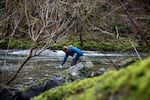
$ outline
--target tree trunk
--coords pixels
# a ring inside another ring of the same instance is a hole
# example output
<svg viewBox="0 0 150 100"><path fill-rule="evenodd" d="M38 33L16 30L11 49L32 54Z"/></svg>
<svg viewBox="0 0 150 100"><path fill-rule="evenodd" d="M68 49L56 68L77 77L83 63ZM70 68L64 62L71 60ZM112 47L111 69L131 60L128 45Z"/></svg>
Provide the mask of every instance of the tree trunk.
<svg viewBox="0 0 150 100"><path fill-rule="evenodd" d="M80 45L82 48L83 44L83 41L82 34L81 31L79 36L80 38Z"/></svg>
<svg viewBox="0 0 150 100"><path fill-rule="evenodd" d="M32 46L30 50L29 54L22 62L19 68L15 74L6 84L7 85L9 85L14 79L15 81L15 77L16 78L18 74L26 63L27 63L28 60L30 60L30 58L34 57L32 56L32 52L34 48L34 46Z"/></svg>
<svg viewBox="0 0 150 100"><path fill-rule="evenodd" d="M27 57L21 64L19 68L15 74L6 84L9 85L14 79L15 81L15 77L16 78L18 74L21 70L23 67L31 57L32 56L27 56Z"/></svg>

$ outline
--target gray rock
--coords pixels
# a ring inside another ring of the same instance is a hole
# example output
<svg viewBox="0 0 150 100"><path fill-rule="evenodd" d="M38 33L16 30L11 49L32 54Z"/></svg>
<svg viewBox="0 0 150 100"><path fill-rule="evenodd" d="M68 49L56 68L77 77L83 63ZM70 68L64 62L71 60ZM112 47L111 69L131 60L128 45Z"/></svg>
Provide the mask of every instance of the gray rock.
<svg viewBox="0 0 150 100"><path fill-rule="evenodd" d="M91 77L96 76L98 76L104 74L104 72L108 71L105 69L107 68L102 67L104 68L100 68L98 71L94 72L91 73Z"/></svg>
<svg viewBox="0 0 150 100"><path fill-rule="evenodd" d="M93 63L90 61L86 62L82 62L70 67L70 68L67 69L67 73L73 75L71 76L76 76L78 71L84 68L84 67L88 67L87 68L93 67Z"/></svg>

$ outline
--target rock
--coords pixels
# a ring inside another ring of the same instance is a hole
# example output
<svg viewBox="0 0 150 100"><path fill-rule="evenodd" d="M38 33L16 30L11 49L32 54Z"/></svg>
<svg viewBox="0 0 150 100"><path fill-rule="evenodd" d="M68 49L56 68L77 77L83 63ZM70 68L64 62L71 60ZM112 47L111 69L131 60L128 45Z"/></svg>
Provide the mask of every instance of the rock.
<svg viewBox="0 0 150 100"><path fill-rule="evenodd" d="M28 80L33 80L33 77L29 77Z"/></svg>
<svg viewBox="0 0 150 100"><path fill-rule="evenodd" d="M70 67L70 68L67 69L67 73L72 75L73 76L78 75L77 72L85 67L89 68L92 67L93 67L93 63L90 61L86 62L82 62Z"/></svg>
<svg viewBox="0 0 150 100"><path fill-rule="evenodd" d="M117 66L117 70L118 69L129 66L129 65L133 64L136 60L134 58L133 60L122 63Z"/></svg>
<svg viewBox="0 0 150 100"><path fill-rule="evenodd" d="M2 85L0 85L0 100L16 100L15 95L18 90L12 88L8 86Z"/></svg>
<svg viewBox="0 0 150 100"><path fill-rule="evenodd" d="M106 71L106 68L102 67L104 68L101 68L97 71L104 72Z"/></svg>
<svg viewBox="0 0 150 100"><path fill-rule="evenodd" d="M30 98L38 95L47 90L57 86L61 85L65 83L65 79L61 78L52 78L47 81L47 82L39 84L39 85L32 86L24 92L22 92L18 93L17 98L17 100L30 100Z"/></svg>
<svg viewBox="0 0 150 100"><path fill-rule="evenodd" d="M103 73L107 71L106 68L102 67L104 68L100 68L98 71L94 72L91 73L91 77L96 76L102 75Z"/></svg>
<svg viewBox="0 0 150 100"><path fill-rule="evenodd" d="M30 88L25 91L23 91L23 92L16 89L15 89L8 87L4 86L6 87L2 86L0 88L0 100L30 100L30 98L38 95L47 90L60 85L64 84L66 80L63 78L51 78L46 82L42 83L38 85L34 85L30 87Z"/></svg>

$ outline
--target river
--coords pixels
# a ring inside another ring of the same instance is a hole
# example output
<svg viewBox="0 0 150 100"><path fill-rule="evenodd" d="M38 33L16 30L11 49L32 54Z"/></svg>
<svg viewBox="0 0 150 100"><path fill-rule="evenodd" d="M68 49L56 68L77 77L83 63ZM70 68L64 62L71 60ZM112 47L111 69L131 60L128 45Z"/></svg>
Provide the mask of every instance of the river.
<svg viewBox="0 0 150 100"><path fill-rule="evenodd" d="M42 78L52 76L62 72L63 70L69 66L69 62L71 61L71 58L69 58L64 67L66 67L63 69L58 68L64 55L64 52L59 50L51 51L53 50L46 50L38 56L33 58L27 62L27 63L23 68L17 77L15 81L14 81L9 85L11 86L18 89L22 89L24 86L29 85L36 82L41 80ZM23 58L25 56L28 54L29 50L0 50L0 82L1 84L5 84L14 74L19 67L20 62ZM111 62L118 63L119 63L125 59L130 57L136 57L138 56L134 53L124 53L108 52L90 51L84 51L84 56L83 60L86 61L90 61L95 65L93 66L104 67L109 67L111 64ZM145 57L149 55L146 53L141 53L142 57Z"/></svg>

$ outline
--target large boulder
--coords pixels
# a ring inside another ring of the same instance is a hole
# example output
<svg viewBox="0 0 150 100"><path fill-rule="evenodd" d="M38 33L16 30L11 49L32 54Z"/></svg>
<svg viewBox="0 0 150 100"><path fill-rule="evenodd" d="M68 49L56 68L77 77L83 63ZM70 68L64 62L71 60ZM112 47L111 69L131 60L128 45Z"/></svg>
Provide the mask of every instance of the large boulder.
<svg viewBox="0 0 150 100"><path fill-rule="evenodd" d="M15 100L16 98L15 99L15 94L16 94L18 90L5 85L2 85L1 83L0 88L0 100Z"/></svg>
<svg viewBox="0 0 150 100"><path fill-rule="evenodd" d="M85 61L87 62L82 62L70 67L70 68L67 69L67 73L73 75L73 76L77 76L80 72L80 70L82 70L84 68L90 68L94 66L92 62L90 61Z"/></svg>
<svg viewBox="0 0 150 100"><path fill-rule="evenodd" d="M63 78L49 78L51 79L47 79L49 80L45 82L40 84L31 86L30 88L25 91L24 91L17 95L17 100L31 100L29 99L40 94L49 89L53 88L57 86L59 86L65 83L65 79Z"/></svg>
<svg viewBox="0 0 150 100"><path fill-rule="evenodd" d="M33 97L38 95L47 90L53 88L57 86L59 86L65 83L65 79L63 78L52 78L48 79L48 81L35 85L33 85L30 87L29 87L23 91L20 91L16 89L10 88L12 87L5 86L1 86L0 91L0 100L30 100L30 98L34 98Z"/></svg>

